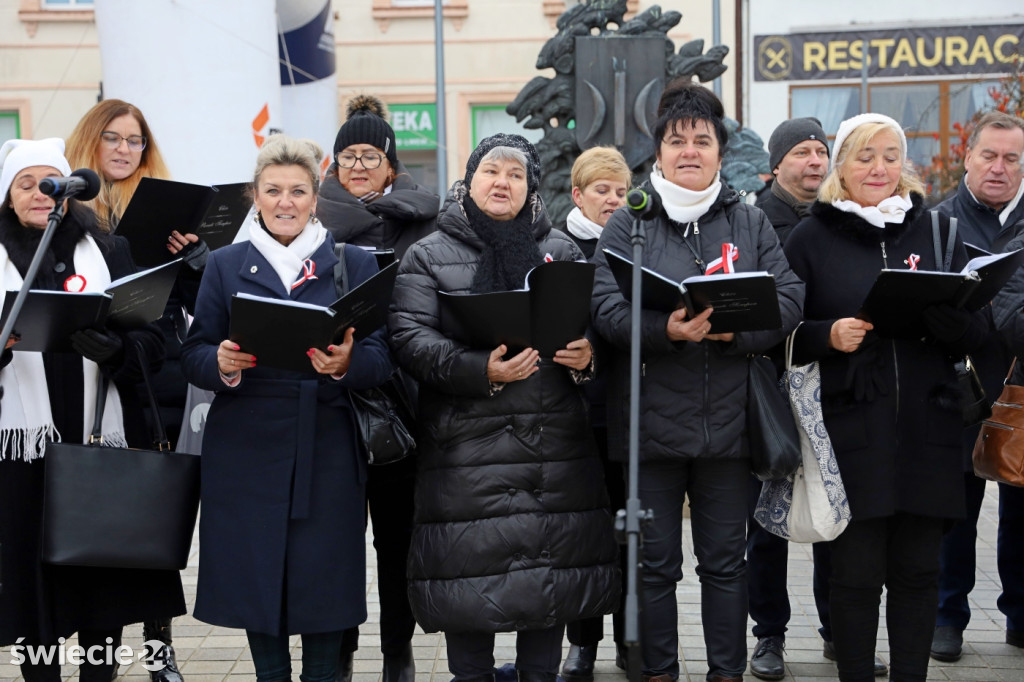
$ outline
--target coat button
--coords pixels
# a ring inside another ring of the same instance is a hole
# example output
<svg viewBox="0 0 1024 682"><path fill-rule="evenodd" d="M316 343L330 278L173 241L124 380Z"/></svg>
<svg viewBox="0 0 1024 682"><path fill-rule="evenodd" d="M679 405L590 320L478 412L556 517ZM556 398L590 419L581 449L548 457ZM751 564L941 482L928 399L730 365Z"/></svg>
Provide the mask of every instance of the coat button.
<svg viewBox="0 0 1024 682"><path fill-rule="evenodd" d="M256 265L252 265L254 266L251 266L250 271L252 274L256 274L258 272L258 268Z"/></svg>
<svg viewBox="0 0 1024 682"><path fill-rule="evenodd" d="M63 273L66 269L66 264L62 262L59 262L54 265L54 271L58 273Z"/></svg>

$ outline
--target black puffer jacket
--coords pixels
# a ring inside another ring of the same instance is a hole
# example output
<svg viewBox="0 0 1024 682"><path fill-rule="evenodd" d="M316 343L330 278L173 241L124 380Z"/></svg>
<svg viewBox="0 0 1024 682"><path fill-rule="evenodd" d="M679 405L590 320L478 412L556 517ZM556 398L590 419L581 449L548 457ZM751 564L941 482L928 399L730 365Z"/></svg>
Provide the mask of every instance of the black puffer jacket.
<svg viewBox="0 0 1024 682"><path fill-rule="evenodd" d="M484 246L470 226L461 204L466 189L457 182L438 221L439 231L411 246L401 264L389 318L390 342L401 367L420 382L415 524L408 565L410 599L417 622L427 631L488 632L535 629L610 612L618 605L619 569L600 463L588 427L585 402L567 367L543 360L539 371L526 380L509 383L493 396L486 372L490 349L471 349L448 337L439 324L438 291L468 293ZM569 238L552 228L537 195L524 210L534 210L534 231L540 251L558 260L579 260L583 255Z"/></svg>
<svg viewBox="0 0 1024 682"><path fill-rule="evenodd" d="M846 354L829 348L830 331L835 320L856 315L881 268L905 269L911 253L920 256L919 270L936 270L931 221L919 195L912 195L913 205L902 223L889 223L881 230L859 217L818 201L811 207L812 214L792 231L784 250L795 272L806 282L805 321L796 334L795 362L819 361L825 424L833 445L854 518L860 520L890 516L899 511L933 517L954 518L964 515L964 492L961 447L962 416L959 405L959 390L953 367L954 358L972 350L985 339L986 313L976 313L976 323L958 341L945 345L923 339L891 340L869 332L858 351ZM958 271L966 262L966 251L958 238L951 267ZM949 223L942 219L940 233L944 245Z"/></svg>
<svg viewBox="0 0 1024 682"><path fill-rule="evenodd" d="M736 271L767 271L774 274L782 316L781 330L738 333L731 344L717 341L697 343L670 341L665 334L669 313L642 311L641 351L643 367L640 402L640 461L667 460L700 457L746 457L745 422L748 353L767 350L782 341L800 320L804 286L789 268L775 232L762 211L739 201L738 193L724 185L716 201L705 215L689 226L673 222L664 213L645 223L647 233L642 265L676 281L702 273L685 241L690 243L708 264L721 256L723 243L732 243L739 249ZM595 330L615 348L610 370L608 405L610 458L627 458L629 389L630 307L609 270L603 248L628 256L632 254L630 239L632 216L622 209L613 215L602 233L594 259L597 268L592 309Z"/></svg>
<svg viewBox="0 0 1024 682"><path fill-rule="evenodd" d="M439 204L438 196L426 188L416 184L400 161L390 191L365 205L341 186L337 176L337 165L331 165L320 188L317 205L317 216L338 243L345 242L360 246L369 246L395 250L397 258L401 258L410 245L435 230Z"/></svg>

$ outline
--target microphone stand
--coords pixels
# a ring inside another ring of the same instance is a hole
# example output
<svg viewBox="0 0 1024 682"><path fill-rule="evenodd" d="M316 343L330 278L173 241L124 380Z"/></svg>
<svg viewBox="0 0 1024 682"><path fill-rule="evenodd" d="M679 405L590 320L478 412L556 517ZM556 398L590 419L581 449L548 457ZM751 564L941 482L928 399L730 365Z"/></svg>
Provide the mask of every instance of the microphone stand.
<svg viewBox="0 0 1024 682"><path fill-rule="evenodd" d="M653 518L653 511L641 509L638 488L639 464L639 435L641 343L641 315L642 257L645 240L645 230L641 216L634 216L631 234L631 240L633 247L630 360L630 387L628 455L628 487L626 509L617 511L616 528L620 535L625 532L627 552L627 583L624 614L625 642L629 650L627 676L630 682L641 682L642 676L639 624L639 601L638 592L641 568L640 552L643 526Z"/></svg>
<svg viewBox="0 0 1024 682"><path fill-rule="evenodd" d="M32 260L27 268L22 285L10 309L9 313L0 333L0 339L4 340L5 346L13 330L16 321L24 305L25 300L38 272L43 258L48 248L54 233L62 220L64 213L64 200L58 200L48 217L48 222ZM0 576L0 592L3 591L2 576ZM0 388L0 400L2 400L3 394L2 388Z"/></svg>

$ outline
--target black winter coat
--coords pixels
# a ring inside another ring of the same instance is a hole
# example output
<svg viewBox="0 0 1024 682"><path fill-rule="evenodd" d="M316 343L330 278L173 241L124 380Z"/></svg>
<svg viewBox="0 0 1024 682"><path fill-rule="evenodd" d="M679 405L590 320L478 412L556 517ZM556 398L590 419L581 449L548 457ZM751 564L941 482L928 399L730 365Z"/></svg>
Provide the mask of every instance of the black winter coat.
<svg viewBox="0 0 1024 682"><path fill-rule="evenodd" d="M795 362L820 361L824 421L833 444L854 520L887 517L899 512L954 519L964 515L964 491L961 458L961 417L958 385L953 367L954 357L972 350L984 338L985 314L976 313L975 326L956 343L943 346L929 339L891 340L870 332L855 353L841 353L829 347L830 330L837 319L856 316L881 268L904 269L911 254L920 255L919 270L936 270L930 216L919 195L912 195L913 205L902 223L889 223L881 230L855 215L818 201L811 208L812 215L800 223L791 234L784 250L794 270L806 283L805 321L796 333ZM957 240L951 268L958 271L968 261L961 241ZM943 245L949 228L944 219L940 229Z"/></svg>
<svg viewBox="0 0 1024 682"><path fill-rule="evenodd" d="M0 591L0 645L12 644L20 636L32 641L56 642L56 638L84 628L113 628L144 620L185 614L184 594L178 572L43 565L39 562L45 457L28 462L1 455L0 462L0 572L4 589ZM54 236L32 288L63 291L63 281L74 273L73 250L85 233L90 234L101 251L112 280L135 272L127 240L98 232L92 212L72 201L65 217ZM82 443L84 403L95 401L95 394L85 395L81 356L74 353L43 353L43 361L54 422L64 442ZM0 217L0 243L15 263L29 264L42 231L26 241L27 229L6 215ZM140 342L157 368L162 357L162 341L158 331L150 326L118 331L125 350ZM136 353L125 352L106 367L117 382L120 391L142 378ZM138 403L124 406L125 433L136 430L146 433ZM3 353L3 362L10 361L10 353Z"/></svg>
<svg viewBox="0 0 1024 682"><path fill-rule="evenodd" d="M977 201L968 189L965 176L953 195L934 208L946 216L958 218L957 232L963 241L992 252L1011 250L1010 240L1016 242L1015 248L1024 247L1024 242L1014 238L1024 227L1024 201L1016 207L1004 224L1000 224L997 211ZM971 354L972 363L976 369L987 397L994 401L999 395L1013 356L1011 349L1013 333L1009 329L988 334L983 346ZM963 449L963 466L965 471L973 471L972 453L974 443L980 430L980 424L966 429L962 433ZM992 311L998 321L1005 302L1015 289L1024 290L1024 277L1019 273L1005 288L1007 296L996 297L1004 303L997 306L995 299Z"/></svg>
<svg viewBox="0 0 1024 682"><path fill-rule="evenodd" d="M397 258L401 258L412 243L435 231L439 205L439 197L426 188L415 183L400 161L390 191L365 205L341 186L337 176L337 166L332 163L320 188L317 205L317 216L332 234L336 242L395 250Z"/></svg>
<svg viewBox="0 0 1024 682"><path fill-rule="evenodd" d="M420 382L415 524L408 564L410 600L416 619L426 631L487 632L538 629L614 611L619 601L619 571L602 471L587 420L586 403L568 368L543 359L539 371L526 380L509 383L493 394L485 371L491 349L472 349L452 339L440 325L437 292L468 293L484 246L471 228L461 205L466 189L457 182L438 221L439 231L412 246L401 263L389 318L390 344L403 369ZM534 210L534 233L540 250L558 260L577 260L583 257L570 238L552 228L538 196L524 210Z"/></svg>
<svg viewBox="0 0 1024 682"><path fill-rule="evenodd" d="M778 235L781 244L784 245L791 231L801 219L793 208L773 193L770 185L766 190L758 195L755 206L764 212Z"/></svg>
<svg viewBox="0 0 1024 682"><path fill-rule="evenodd" d="M725 185L709 211L696 222L684 226L669 219L665 213L645 222L647 232L642 265L676 281L702 273L686 243L692 245L707 263L721 256L723 243L733 243L738 249L737 271L765 270L775 275L783 324L779 330L737 333L731 343L715 341L696 343L670 341L665 334L669 313L643 310L641 319L642 371L640 405L640 461L704 457L740 458L747 455L745 420L748 353L765 351L782 341L800 320L804 286L790 269L771 224L761 210L741 202L736 192ZM614 213L603 231L594 260L597 265L592 311L595 330L614 347L610 371L608 405L610 458L622 460L628 458L628 435L630 319L631 305L623 296L607 264L603 248L631 257L630 233L633 219L627 210Z"/></svg>

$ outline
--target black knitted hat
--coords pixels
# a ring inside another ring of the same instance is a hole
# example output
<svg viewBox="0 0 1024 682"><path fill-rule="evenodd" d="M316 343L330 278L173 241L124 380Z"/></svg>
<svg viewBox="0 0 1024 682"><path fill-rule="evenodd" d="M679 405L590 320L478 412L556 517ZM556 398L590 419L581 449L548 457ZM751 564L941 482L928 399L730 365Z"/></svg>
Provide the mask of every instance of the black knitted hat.
<svg viewBox="0 0 1024 682"><path fill-rule="evenodd" d="M829 151L828 139L819 120L812 117L806 117L787 120L778 125L771 135L768 143L769 157L769 166L771 170L776 169L787 153L798 144L806 140L816 140L822 142Z"/></svg>
<svg viewBox="0 0 1024 682"><path fill-rule="evenodd" d="M467 163L466 172L464 182L467 188L471 185L471 180L481 161L492 149L499 147L508 147L516 149L524 153L527 159L527 170L528 192L532 193L538 189L541 176L541 167L538 153L534 145L520 135L514 134L498 133L482 140L471 154Z"/></svg>
<svg viewBox="0 0 1024 682"><path fill-rule="evenodd" d="M380 99L371 95L359 95L351 100L347 108L347 120L340 128L334 146L334 155L353 144L369 144L381 150L390 162L392 169L397 169L398 159L396 149L396 140L394 131L387 121L387 108Z"/></svg>

